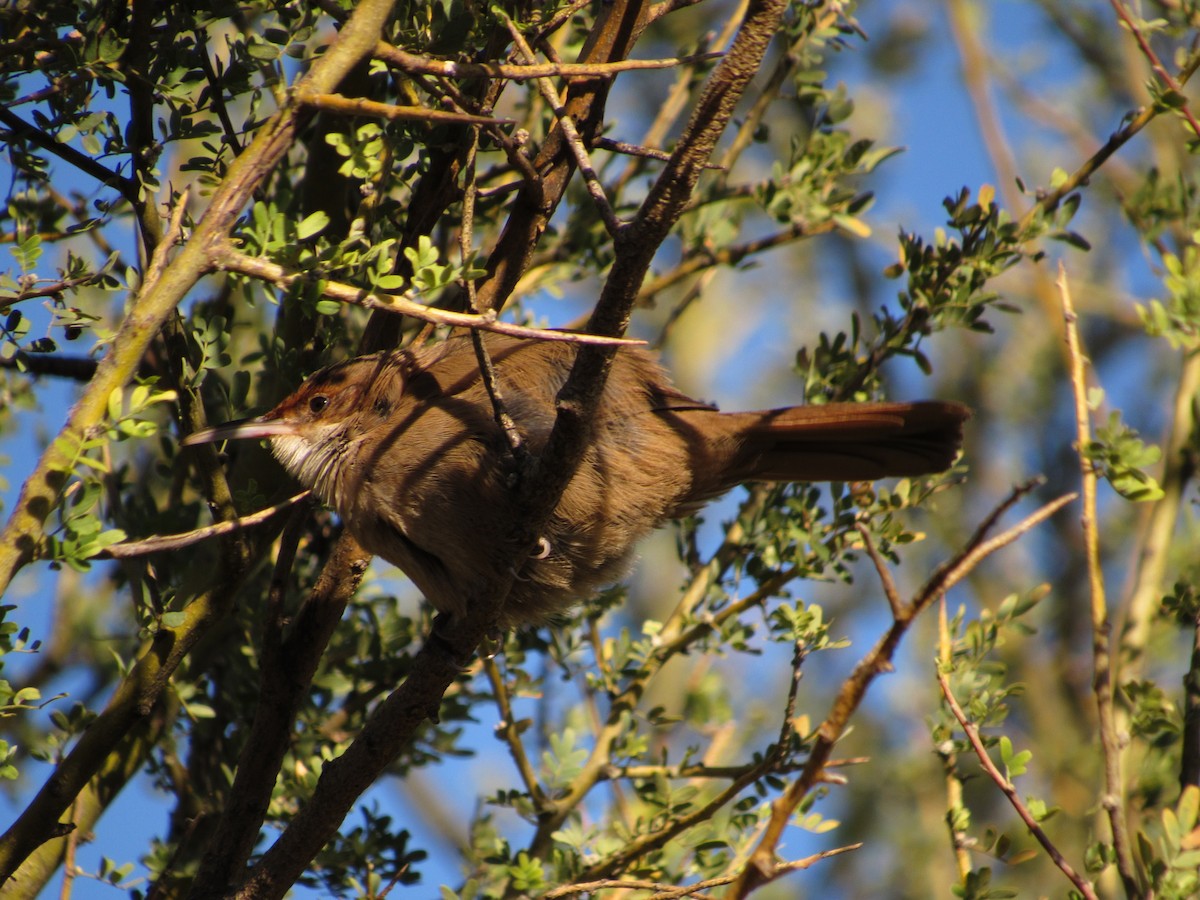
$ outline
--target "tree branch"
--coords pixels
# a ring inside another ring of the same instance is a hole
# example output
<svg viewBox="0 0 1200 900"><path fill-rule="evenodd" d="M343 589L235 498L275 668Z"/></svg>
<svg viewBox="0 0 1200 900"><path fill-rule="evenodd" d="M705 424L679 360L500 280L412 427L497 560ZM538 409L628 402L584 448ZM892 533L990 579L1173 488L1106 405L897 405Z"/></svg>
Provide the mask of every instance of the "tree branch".
<svg viewBox="0 0 1200 900"><path fill-rule="evenodd" d="M438 325L458 326L531 339L606 346L637 345L645 343L634 339L528 327L499 321L493 311L476 314L455 312L416 302L410 293L396 294L373 291L347 284L321 279L322 296L368 309L407 316ZM213 268L235 272L270 282L285 290L297 283L318 278L315 273L290 273L278 264L242 253L226 242L221 244L214 253Z"/></svg>
<svg viewBox="0 0 1200 900"><path fill-rule="evenodd" d="M978 727L970 721L954 697L945 675L938 669L936 676L943 695L951 711L960 724L986 774L1001 790L1031 833L1057 866L1087 900L1099 900L1090 882L1077 873L1045 833L1018 795L1013 785L996 767L981 739Z"/></svg>
<svg viewBox="0 0 1200 900"><path fill-rule="evenodd" d="M1124 788L1120 770L1121 742L1116 732L1113 704L1113 677L1110 641L1111 633L1100 553L1096 505L1097 473L1094 465L1084 454L1091 440L1084 359L1066 273L1060 261L1058 283L1066 326L1066 337L1071 368L1069 374L1074 396L1078 454L1081 476L1082 510L1081 519L1091 599L1093 666L1092 685L1096 700L1104 773L1105 791L1101 803L1110 821L1116 865L1128 896L1139 896L1140 889L1133 860L1131 839L1125 819Z"/></svg>
<svg viewBox="0 0 1200 900"><path fill-rule="evenodd" d="M772 878L776 863L775 852L793 812L818 780L835 745L876 677L892 669L892 660L902 638L918 615L993 552L1009 544L1076 498L1070 494L1048 503L1007 531L987 541L983 528L979 530L957 555L937 568L931 577L867 655L862 659L842 685L828 715L821 725L804 771L773 803L770 819L757 846L730 892L731 897L743 897ZM1016 489L1000 509L1005 508L1033 488L1031 484ZM998 516L995 512L987 521L994 522Z"/></svg>
<svg viewBox="0 0 1200 900"><path fill-rule="evenodd" d="M233 163L194 232L159 279L145 283L129 309L94 377L68 416L59 438L51 443L24 484L0 540L0 592L5 591L18 570L35 557L43 537L45 523L69 477L70 459L63 447L75 445L106 417L109 395L128 381L145 351L176 306L207 270L212 246L223 241L250 196L290 146L303 112L297 105L285 105L261 130L250 148ZM0 885L11 876L21 861L53 831L59 817L131 727L150 713L176 667L213 622L221 618L232 602L230 591L222 590L219 595L203 594L186 607L184 624L177 628L161 627L150 646L118 688L105 711L92 723L29 806L0 839ZM390 0L362 0L330 49L317 60L301 82L306 89L322 92L332 90L347 70L371 51L391 8ZM225 587L240 580L229 572Z"/></svg>

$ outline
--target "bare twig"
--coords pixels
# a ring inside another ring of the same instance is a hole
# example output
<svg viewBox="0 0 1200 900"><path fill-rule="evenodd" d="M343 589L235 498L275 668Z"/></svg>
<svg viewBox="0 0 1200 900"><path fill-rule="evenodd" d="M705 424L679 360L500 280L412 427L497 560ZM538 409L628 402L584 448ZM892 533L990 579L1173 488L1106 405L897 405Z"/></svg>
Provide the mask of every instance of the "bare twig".
<svg viewBox="0 0 1200 900"><path fill-rule="evenodd" d="M587 188L610 235L615 237L623 226L613 210L591 161L586 147L550 78L537 78L539 91L553 111L570 150L574 156ZM514 41L526 59L526 64L533 64L535 58L532 50L517 26L510 17L501 13Z"/></svg>
<svg viewBox="0 0 1200 900"><path fill-rule="evenodd" d="M894 619L903 619L907 613L904 601L900 596L894 579L884 560L875 546L869 530L864 523L858 522L856 528L863 540L866 552L874 565L890 607Z"/></svg>
<svg viewBox="0 0 1200 900"><path fill-rule="evenodd" d="M481 314L460 313L435 308L412 300L408 294L401 295L371 291L342 283L322 280L323 296L371 309L403 314L433 324L473 328L523 338L608 346L639 345L645 342L632 339L533 328L499 321L491 310ZM266 280L286 289L296 282L315 277L309 273L290 273L278 264L241 253L229 244L224 244L213 256L214 267Z"/></svg>
<svg viewBox="0 0 1200 900"><path fill-rule="evenodd" d="M705 53L670 59L640 60L620 60L603 63L532 63L517 65L493 63L471 63L443 60L411 53L391 45L380 43L375 50L375 56L411 74L422 74L461 79L466 78L495 78L520 81L549 77L580 78L607 78L626 71L667 69L690 63L721 58L721 53Z"/></svg>
<svg viewBox="0 0 1200 900"><path fill-rule="evenodd" d="M1190 109L1181 86L1165 67L1151 46L1122 0L1109 0L1118 17L1134 38L1141 52L1159 79L1183 101L1180 110L1194 133L1200 138L1200 126Z"/></svg>
<svg viewBox="0 0 1200 900"><path fill-rule="evenodd" d="M314 108L349 116L365 116L396 121L425 121L434 124L444 124L448 123L486 125L515 124L514 120L496 118L435 109L419 106L402 106L384 103L363 98L351 98L336 94L305 94L297 98L303 103Z"/></svg>
<svg viewBox="0 0 1200 900"><path fill-rule="evenodd" d="M506 407L494 364L478 329L471 329L471 337L482 380L490 400L494 420L504 435L517 472L521 471L526 462L523 440L515 422ZM463 191L461 225L459 231L459 243L461 262L465 269L472 256L474 214L476 193L475 167L479 136L479 128L473 128L463 167ZM474 282L464 278L469 307L477 314L487 314L487 310L480 309Z"/></svg>
<svg viewBox="0 0 1200 900"><path fill-rule="evenodd" d="M672 155L668 152L640 145L612 139L603 136L596 139L594 143L595 147L617 153L661 161L668 161ZM705 169L722 170L722 165L715 163L706 163Z"/></svg>
<svg viewBox="0 0 1200 900"><path fill-rule="evenodd" d="M31 278L20 280L18 289L13 296L0 298L0 311L6 310L12 306L27 300L43 297L55 297L75 288L87 286L100 280L104 275L94 272L80 277L57 280L34 287L41 279Z"/></svg>
<svg viewBox="0 0 1200 900"><path fill-rule="evenodd" d="M920 601L923 605L932 597L926 593L936 586L939 591L946 591L958 583L985 558L1000 549L1007 546L1079 497L1076 493L1068 493L1046 504L1013 527L991 539L980 543L955 560L950 568L922 590Z"/></svg>
<svg viewBox="0 0 1200 900"><path fill-rule="evenodd" d="M547 900L555 900L600 890L654 890L649 900L675 900L679 898L700 896L699 892L730 883L736 876L724 875L690 885L680 886L670 886L656 882L625 879L601 879L556 887L542 896ZM818 862L862 848L861 842L819 852L799 860L781 863L778 867L779 876L809 868Z"/></svg>
<svg viewBox="0 0 1200 900"><path fill-rule="evenodd" d="M603 773L604 780L629 779L643 779L663 776L668 779L726 779L737 778L760 766L758 762L727 766L712 765L701 763L674 766L662 765L646 765L612 766ZM869 757L862 756L829 760L824 767L828 770L864 764L869 761ZM803 762L780 762L771 771L775 774L786 774L803 768Z"/></svg>
<svg viewBox="0 0 1200 900"><path fill-rule="evenodd" d="M478 329L471 329L473 347L480 370L481 378L490 400L494 420L504 436L511 456L519 473L527 461L527 455L523 440L516 423L507 409L494 364Z"/></svg>
<svg viewBox="0 0 1200 900"><path fill-rule="evenodd" d="M169 221L167 230L154 248L139 291L149 291L153 289L166 267L168 255L175 245L182 240L183 232L182 220L187 208L191 190L190 186L185 188L176 199Z"/></svg>
<svg viewBox="0 0 1200 900"><path fill-rule="evenodd" d="M571 0L555 12L550 18L540 25L535 43L548 37L559 29L580 11L591 4L592 0Z"/></svg>
<svg viewBox="0 0 1200 900"><path fill-rule="evenodd" d="M310 495L310 491L306 490L296 494L281 502L258 512L242 516L234 520L220 522L184 533L173 535L159 535L136 541L126 541L111 545L96 555L98 559L112 558L116 559L131 558L157 552L180 549L210 538L262 524Z"/></svg>
<svg viewBox="0 0 1200 900"><path fill-rule="evenodd" d="M27 140L42 149L57 156L103 184L115 188L128 202L133 203L137 196L138 187L132 180L106 168L92 157L58 140L23 120L4 106L0 106L0 123L8 127L10 133L5 142L10 144L15 140Z"/></svg>
<svg viewBox="0 0 1200 900"><path fill-rule="evenodd" d="M1039 214L1054 210L1062 200L1085 184L1088 180L1108 159L1159 115L1164 110L1152 105L1144 108L1128 119L1126 123L1109 137L1107 141L1054 189L1040 194L1036 203L1020 219L1018 227L1022 230L1026 229ZM1175 80L1181 85L1187 81L1200 65L1200 52L1193 52Z"/></svg>
<svg viewBox="0 0 1200 900"><path fill-rule="evenodd" d="M1105 783L1101 802L1110 822L1117 868L1129 896L1138 896L1140 889L1134 866L1128 826L1125 820L1123 784L1121 774L1121 742L1116 732L1113 702L1113 679L1110 641L1111 633L1099 546L1099 531L1096 511L1097 475L1094 465L1084 454L1090 440L1090 425L1084 357L1065 269L1060 261L1057 280L1066 324L1066 337L1071 367L1069 374L1074 394L1077 439L1083 498L1081 520L1088 572L1093 630L1093 689L1096 698Z"/></svg>
<svg viewBox="0 0 1200 900"><path fill-rule="evenodd" d="M700 249L669 271L651 279L640 288L638 295L638 304L645 304L655 295L674 285L693 274L718 265L735 266L748 256L804 238L833 231L837 226L831 219L812 226L797 222L775 233L740 244L713 251Z"/></svg>
<svg viewBox="0 0 1200 900"><path fill-rule="evenodd" d="M825 763L871 684L879 674L891 670L891 661L902 637L919 614L982 561L989 554L1012 542L1074 499L1074 495L1066 495L1045 505L1005 532L987 541L980 530L956 556L939 566L911 602L902 607L903 615L897 619L842 684L831 710L820 726L805 769L772 804L770 819L757 846L729 893L729 897L745 897L754 889L770 880L775 866L775 851L792 814L809 791L818 782ZM1011 505L1028 487L1015 489L1012 496L1001 508ZM994 513L988 520L994 522L997 517Z"/></svg>
<svg viewBox="0 0 1200 900"><path fill-rule="evenodd" d="M953 695L946 677L939 669L936 676L943 695L949 707L963 729L982 767L992 781L999 787L1024 823L1055 864L1088 900L1098 900L1091 883L1078 874L1046 834L1018 795L1014 786L998 769L991 759L980 737L978 727L968 719Z"/></svg>
<svg viewBox="0 0 1200 900"><path fill-rule="evenodd" d="M644 134L640 144L647 147L660 146L665 142L671 127L678 119L697 85L702 82L702 73L699 68L690 66L678 69L675 82L659 107L654 119ZM619 195L629 183L644 168L644 159L634 157L624 168L614 181L614 193ZM718 46L725 46L731 39L745 9L741 9L727 18ZM698 48L711 47L710 36L706 35L699 40ZM666 7L667 3L660 3L655 9Z"/></svg>
<svg viewBox="0 0 1200 900"><path fill-rule="evenodd" d="M221 125L223 139L232 150L234 155L240 155L243 150L241 138L231 118L225 95L225 88L213 66L212 60L206 50L197 54L199 63L209 87L210 101ZM197 47L204 48L207 42L207 32L202 27L192 29Z"/></svg>
<svg viewBox="0 0 1200 900"><path fill-rule="evenodd" d="M539 812L547 807L547 796L538 779L521 739L521 730L514 718L508 688L500 668L494 658L485 658L483 662L483 669L489 680L500 716L495 732L505 743L529 794L535 810Z"/></svg>

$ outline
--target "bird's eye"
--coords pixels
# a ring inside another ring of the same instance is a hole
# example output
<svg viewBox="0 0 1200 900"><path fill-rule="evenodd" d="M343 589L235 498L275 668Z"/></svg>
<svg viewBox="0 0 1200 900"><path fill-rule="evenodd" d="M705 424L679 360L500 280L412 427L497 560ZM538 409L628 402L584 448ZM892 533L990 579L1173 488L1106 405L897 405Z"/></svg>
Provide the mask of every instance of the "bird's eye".
<svg viewBox="0 0 1200 900"><path fill-rule="evenodd" d="M324 395L315 395L310 399L309 404L310 411L315 414L319 414L325 410L329 403L329 398Z"/></svg>

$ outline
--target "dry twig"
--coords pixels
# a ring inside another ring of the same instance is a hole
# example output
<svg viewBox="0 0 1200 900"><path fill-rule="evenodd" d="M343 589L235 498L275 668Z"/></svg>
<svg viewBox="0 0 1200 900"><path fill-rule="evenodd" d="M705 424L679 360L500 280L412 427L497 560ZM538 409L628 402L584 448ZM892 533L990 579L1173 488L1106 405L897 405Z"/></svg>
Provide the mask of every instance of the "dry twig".
<svg viewBox="0 0 1200 900"><path fill-rule="evenodd" d="M409 294L395 294L375 292L338 282L322 281L322 295L331 299L353 304L369 309L401 314L437 325L472 328L522 338L604 346L641 345L643 340L534 328L499 321L491 310L481 314L460 313L436 308L414 301ZM241 253L228 243L213 254L213 267L262 279L285 289L297 282L314 276L309 273L290 273L278 264Z"/></svg>
<svg viewBox="0 0 1200 900"><path fill-rule="evenodd" d="M939 670L936 675L942 694L953 714L960 724L984 771L1005 795L1027 827L1055 864L1088 900L1099 900L1091 884L1077 873L1049 838L1018 795L1014 786L999 770L992 761L980 737L978 726L970 721L954 697L945 675Z"/></svg>
<svg viewBox="0 0 1200 900"><path fill-rule="evenodd" d="M108 546L96 556L102 559L109 558L120 559L136 557L156 552L181 549L207 539L263 524L281 512L310 496L311 491L304 490L279 503L260 511L231 520L219 522L181 534L169 535L159 535L136 541L125 541Z"/></svg>
<svg viewBox="0 0 1200 900"><path fill-rule="evenodd" d="M1060 262L1057 280L1066 324L1066 339L1071 366L1069 375L1074 394L1078 453L1081 473L1082 512L1081 520L1089 582L1093 631L1093 689L1096 699L1104 773L1104 795L1101 802L1110 823L1117 868L1129 896L1137 896L1140 890L1133 861L1131 840L1125 819L1123 783L1120 770L1121 742L1116 732L1113 702L1113 678L1110 641L1111 633L1100 553L1096 498L1098 477L1094 466L1084 453L1090 442L1090 425L1084 357L1065 269Z"/></svg>
<svg viewBox="0 0 1200 900"><path fill-rule="evenodd" d="M756 848L728 894L732 897L745 897L753 890L775 877L775 851L792 814L820 776L834 746L874 680L879 674L891 670L891 661L900 641L918 615L993 552L1011 543L1074 499L1075 495L1069 494L1048 503L1011 528L988 541L982 527L961 551L938 568L909 604L903 605L902 614L859 663L843 684L830 712L821 725L804 771L772 804L771 816ZM1016 488L999 509L1005 509L1033 488L1031 484ZM994 513L987 521L993 524L998 514Z"/></svg>

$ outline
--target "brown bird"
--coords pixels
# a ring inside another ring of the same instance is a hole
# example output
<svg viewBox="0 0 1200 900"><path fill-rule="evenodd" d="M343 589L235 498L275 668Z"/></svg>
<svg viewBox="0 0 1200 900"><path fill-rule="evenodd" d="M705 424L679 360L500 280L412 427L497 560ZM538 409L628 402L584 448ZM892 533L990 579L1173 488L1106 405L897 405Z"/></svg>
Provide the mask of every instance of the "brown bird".
<svg viewBox="0 0 1200 900"><path fill-rule="evenodd" d="M844 403L727 414L678 392L649 351L624 345L617 353L595 416L592 442L545 529L536 554L520 568L505 606L505 626L540 622L624 575L639 540L667 520L694 512L711 499L745 481L855 481L926 474L947 469L958 453L966 407L950 402ZM512 453L480 375L470 337L462 334L432 346L371 354L320 370L266 415L194 433L184 443L266 437L282 466L336 511L361 546L401 568L439 611L459 615L484 579L509 567L515 502ZM485 338L505 405L530 453L541 453L554 423L556 395L566 380L576 354L576 344L518 339L489 333Z"/></svg>

